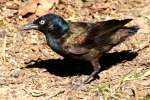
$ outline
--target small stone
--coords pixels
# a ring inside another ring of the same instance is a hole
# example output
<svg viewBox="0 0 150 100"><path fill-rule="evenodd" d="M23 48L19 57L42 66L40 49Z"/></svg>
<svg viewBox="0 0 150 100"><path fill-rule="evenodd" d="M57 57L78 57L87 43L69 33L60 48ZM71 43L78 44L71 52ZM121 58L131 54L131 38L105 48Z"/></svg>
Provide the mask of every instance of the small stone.
<svg viewBox="0 0 150 100"><path fill-rule="evenodd" d="M6 78L0 77L0 85L7 85L7 83Z"/></svg>
<svg viewBox="0 0 150 100"><path fill-rule="evenodd" d="M11 71L11 76L15 78L18 78L20 74L21 70L18 68Z"/></svg>

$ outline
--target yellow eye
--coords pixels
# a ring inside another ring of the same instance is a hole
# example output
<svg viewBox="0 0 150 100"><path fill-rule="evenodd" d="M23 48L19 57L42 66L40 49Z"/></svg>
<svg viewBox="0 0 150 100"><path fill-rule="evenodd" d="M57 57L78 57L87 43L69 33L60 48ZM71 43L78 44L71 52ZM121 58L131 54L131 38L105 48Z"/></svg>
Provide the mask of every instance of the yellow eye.
<svg viewBox="0 0 150 100"><path fill-rule="evenodd" d="M44 25L45 24L45 20L41 20L39 23L39 24Z"/></svg>

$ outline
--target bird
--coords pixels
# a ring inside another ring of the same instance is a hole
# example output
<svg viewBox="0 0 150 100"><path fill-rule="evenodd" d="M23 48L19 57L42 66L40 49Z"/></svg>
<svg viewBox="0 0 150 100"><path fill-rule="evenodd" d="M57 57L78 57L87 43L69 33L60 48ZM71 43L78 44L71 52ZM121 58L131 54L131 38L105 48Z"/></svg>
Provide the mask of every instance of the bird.
<svg viewBox="0 0 150 100"><path fill-rule="evenodd" d="M125 25L134 19L121 19L123 20L117 19L112 19L103 21L99 21L91 23L87 22L75 22L67 21L62 17L56 14L50 13L47 14L42 16L38 18L32 22L27 24L23 26L23 30L31 30L31 29L39 31L45 35L46 39L48 45L52 50L65 58L70 58L82 60L90 62L93 69L93 72L89 75L87 79L85 79L83 83L87 84L91 82L98 75L101 70L101 66L99 62L99 61L103 55L109 51L115 46L121 43L127 39L128 37L133 35L137 32L138 28L133 26L128 27L126 26Z"/></svg>

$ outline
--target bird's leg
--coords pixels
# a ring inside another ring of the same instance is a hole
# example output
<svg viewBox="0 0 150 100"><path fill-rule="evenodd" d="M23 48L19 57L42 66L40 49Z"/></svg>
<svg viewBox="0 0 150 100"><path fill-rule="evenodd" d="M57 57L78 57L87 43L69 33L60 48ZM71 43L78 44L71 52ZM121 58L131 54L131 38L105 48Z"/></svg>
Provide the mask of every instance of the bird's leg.
<svg viewBox="0 0 150 100"><path fill-rule="evenodd" d="M100 71L101 67L99 63L99 59L95 59L91 61L91 63L93 67L94 71L92 73L84 82L86 84L90 82L94 79L94 76L98 75L98 74Z"/></svg>

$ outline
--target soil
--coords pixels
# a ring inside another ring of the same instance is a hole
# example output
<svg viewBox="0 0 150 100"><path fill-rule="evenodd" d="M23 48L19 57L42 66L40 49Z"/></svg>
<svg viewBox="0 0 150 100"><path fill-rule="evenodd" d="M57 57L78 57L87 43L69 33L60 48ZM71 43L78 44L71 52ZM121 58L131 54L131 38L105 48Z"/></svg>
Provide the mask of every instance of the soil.
<svg viewBox="0 0 150 100"><path fill-rule="evenodd" d="M25 0L4 0L0 2L0 100L150 100L150 41L150 0L61 0L58 4L53 7L54 13L58 14L63 17L67 20L76 21L83 21L90 22L101 21L111 19L118 19L133 18L132 22L127 25L132 26L138 26L139 28L138 32L133 36L127 39L126 41L115 47L103 57L100 61L102 66L102 70L99 74L99 79L95 80L89 84L83 85L81 84L85 78L89 76L92 71L91 65L89 63L72 60L65 59L54 52L47 46L44 35L41 33L33 30L31 31L21 31L20 27L36 18L34 14L27 16L23 17L18 14L19 6L25 4ZM13 6L9 5L16 4Z"/></svg>

